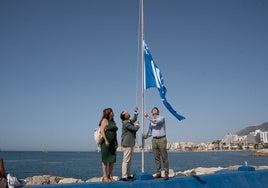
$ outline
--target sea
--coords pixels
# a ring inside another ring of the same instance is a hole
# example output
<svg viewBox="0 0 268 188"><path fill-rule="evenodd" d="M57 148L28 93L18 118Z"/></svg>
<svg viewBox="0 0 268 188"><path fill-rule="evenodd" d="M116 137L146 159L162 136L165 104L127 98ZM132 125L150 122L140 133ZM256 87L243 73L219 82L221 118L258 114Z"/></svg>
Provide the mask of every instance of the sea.
<svg viewBox="0 0 268 188"><path fill-rule="evenodd" d="M5 170L12 176L22 179L29 177L41 175L48 175L81 179L84 181L94 177L102 177L101 164L101 152L74 152L26 151L1 151L0 155L4 160ZM246 163L253 166L268 166L268 157L256 157L251 155L253 151L212 151L210 152L168 152L170 170L171 168L176 172L188 170L199 167L225 167L237 165L243 165ZM155 171L154 155L149 152L144 152L144 172L153 174ZM142 152L136 152L133 156L131 170L133 174L142 172ZM117 152L117 160L114 166L113 175L121 177L122 152Z"/></svg>

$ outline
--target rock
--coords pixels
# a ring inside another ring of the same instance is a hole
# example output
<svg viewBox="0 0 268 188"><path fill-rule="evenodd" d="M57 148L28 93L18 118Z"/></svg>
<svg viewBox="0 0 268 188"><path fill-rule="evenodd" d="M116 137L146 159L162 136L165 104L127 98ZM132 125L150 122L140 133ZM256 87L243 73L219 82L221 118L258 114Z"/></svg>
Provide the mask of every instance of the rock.
<svg viewBox="0 0 268 188"><path fill-rule="evenodd" d="M237 165L233 165L235 166L230 166L226 168L229 170L239 170L237 169L241 166Z"/></svg>
<svg viewBox="0 0 268 188"><path fill-rule="evenodd" d="M183 172L178 172L177 171L176 176L182 176L182 174L187 175L185 176L196 175L212 174L213 174L218 171L225 169L226 168L218 167L205 168L203 167L198 167L198 168L187 170Z"/></svg>
<svg viewBox="0 0 268 188"><path fill-rule="evenodd" d="M176 171L175 176L185 176L187 175L182 172L177 172Z"/></svg>
<svg viewBox="0 0 268 188"><path fill-rule="evenodd" d="M58 182L62 179L64 178L62 177L52 176L49 178L50 184L58 184Z"/></svg>
<svg viewBox="0 0 268 188"><path fill-rule="evenodd" d="M35 185L54 184L59 184L78 183L84 183L84 181L80 179L70 178L58 177L56 176L44 175L42 176L37 176L29 177L25 179L26 185ZM169 170L169 177L180 176L190 176L197 175L212 174L218 171L225 170L238 170L238 168L242 165L233 165L235 166L230 166L226 168L218 167L214 167L208 168L200 167L188 170L181 172L176 172L172 169ZM94 177L89 179L85 182L100 182L102 181L102 177ZM268 169L268 166L252 166L257 170ZM114 181L116 181L120 180L118 176L113 176ZM164 171L161 172L162 178L164 175Z"/></svg>
<svg viewBox="0 0 268 188"><path fill-rule="evenodd" d="M116 181L120 180L119 179L119 177L117 176L113 176L113 179Z"/></svg>
<svg viewBox="0 0 268 188"><path fill-rule="evenodd" d="M29 177L25 179L26 185L36 185L51 184L56 184L62 179L63 179L62 177L58 177L47 175L43 175L41 176L37 176Z"/></svg>
<svg viewBox="0 0 268 188"><path fill-rule="evenodd" d="M268 166L255 166L255 170L267 170L268 168Z"/></svg>
<svg viewBox="0 0 268 188"><path fill-rule="evenodd" d="M94 177L89 179L85 182L101 182L102 181L102 177L97 178L99 177Z"/></svg>
<svg viewBox="0 0 268 188"><path fill-rule="evenodd" d="M259 156L268 157L268 149L262 149L258 150L251 154L254 156Z"/></svg>
<svg viewBox="0 0 268 188"><path fill-rule="evenodd" d="M102 177L94 177L89 179L85 182L102 182ZM119 181L119 177L117 176L113 176L113 178L115 181Z"/></svg>
<svg viewBox="0 0 268 188"><path fill-rule="evenodd" d="M199 167L195 169L196 175L210 174L214 174L216 172L225 169L221 167L215 167L207 168Z"/></svg>
<svg viewBox="0 0 268 188"><path fill-rule="evenodd" d="M30 177L25 179L26 183L26 185L36 185L49 184L49 180L50 176L48 175L44 175L42 176L36 176Z"/></svg>
<svg viewBox="0 0 268 188"><path fill-rule="evenodd" d="M195 173L194 169L189 169L191 170L182 171L184 172L180 171L175 173L177 177L178 176L184 176L195 175Z"/></svg>
<svg viewBox="0 0 268 188"><path fill-rule="evenodd" d="M75 183L81 183L85 182L80 179L70 178L64 178L62 179L58 182L58 184L62 184Z"/></svg>

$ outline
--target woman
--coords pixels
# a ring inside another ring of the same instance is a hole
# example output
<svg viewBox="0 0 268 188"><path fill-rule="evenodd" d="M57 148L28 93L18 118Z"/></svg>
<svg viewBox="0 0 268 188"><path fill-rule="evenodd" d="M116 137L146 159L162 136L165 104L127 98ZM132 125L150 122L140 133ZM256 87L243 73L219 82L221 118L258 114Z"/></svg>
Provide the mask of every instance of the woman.
<svg viewBox="0 0 268 188"><path fill-rule="evenodd" d="M116 161L116 150L118 145L117 138L117 133L116 133L118 129L114 120L114 114L111 108L107 108L103 110L103 115L100 121L99 126L101 126L100 131L103 138L104 138L101 144L102 164L103 179L102 177L103 182L109 182L114 181L112 173L114 164Z"/></svg>
<svg viewBox="0 0 268 188"><path fill-rule="evenodd" d="M6 188L7 186L7 176L5 171L3 159L2 159L0 155L0 188Z"/></svg>

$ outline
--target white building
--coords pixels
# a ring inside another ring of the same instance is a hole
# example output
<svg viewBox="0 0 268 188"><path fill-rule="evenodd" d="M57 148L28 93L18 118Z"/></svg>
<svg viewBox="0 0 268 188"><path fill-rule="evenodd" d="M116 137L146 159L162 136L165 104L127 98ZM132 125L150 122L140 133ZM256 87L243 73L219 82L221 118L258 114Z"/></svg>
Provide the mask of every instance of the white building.
<svg viewBox="0 0 268 188"><path fill-rule="evenodd" d="M261 139L263 143L263 144L267 144L268 142L268 132L261 132L260 135Z"/></svg>

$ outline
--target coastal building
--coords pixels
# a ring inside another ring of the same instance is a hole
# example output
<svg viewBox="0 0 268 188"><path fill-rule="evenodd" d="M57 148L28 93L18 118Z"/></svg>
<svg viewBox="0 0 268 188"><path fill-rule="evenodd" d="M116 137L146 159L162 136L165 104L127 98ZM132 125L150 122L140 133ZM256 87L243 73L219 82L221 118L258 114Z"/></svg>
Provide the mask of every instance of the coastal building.
<svg viewBox="0 0 268 188"><path fill-rule="evenodd" d="M261 132L260 137L263 143L264 144L268 144L268 132Z"/></svg>
<svg viewBox="0 0 268 188"><path fill-rule="evenodd" d="M189 142L180 142L168 143L167 146L168 151L201 151L222 150L230 150L245 149L243 150L250 149L257 149L261 148L266 147L268 148L268 132L262 132L261 130L257 130L253 132L252 132L247 135L237 136L239 135L228 133L222 140L218 140L210 142L203 142L199 143ZM153 150L151 144L145 144L144 149L145 152L149 152ZM134 151L137 152L141 152L142 150L141 146L137 143L136 144L135 148L134 146ZM119 146L117 150L118 151L122 151L122 148Z"/></svg>

